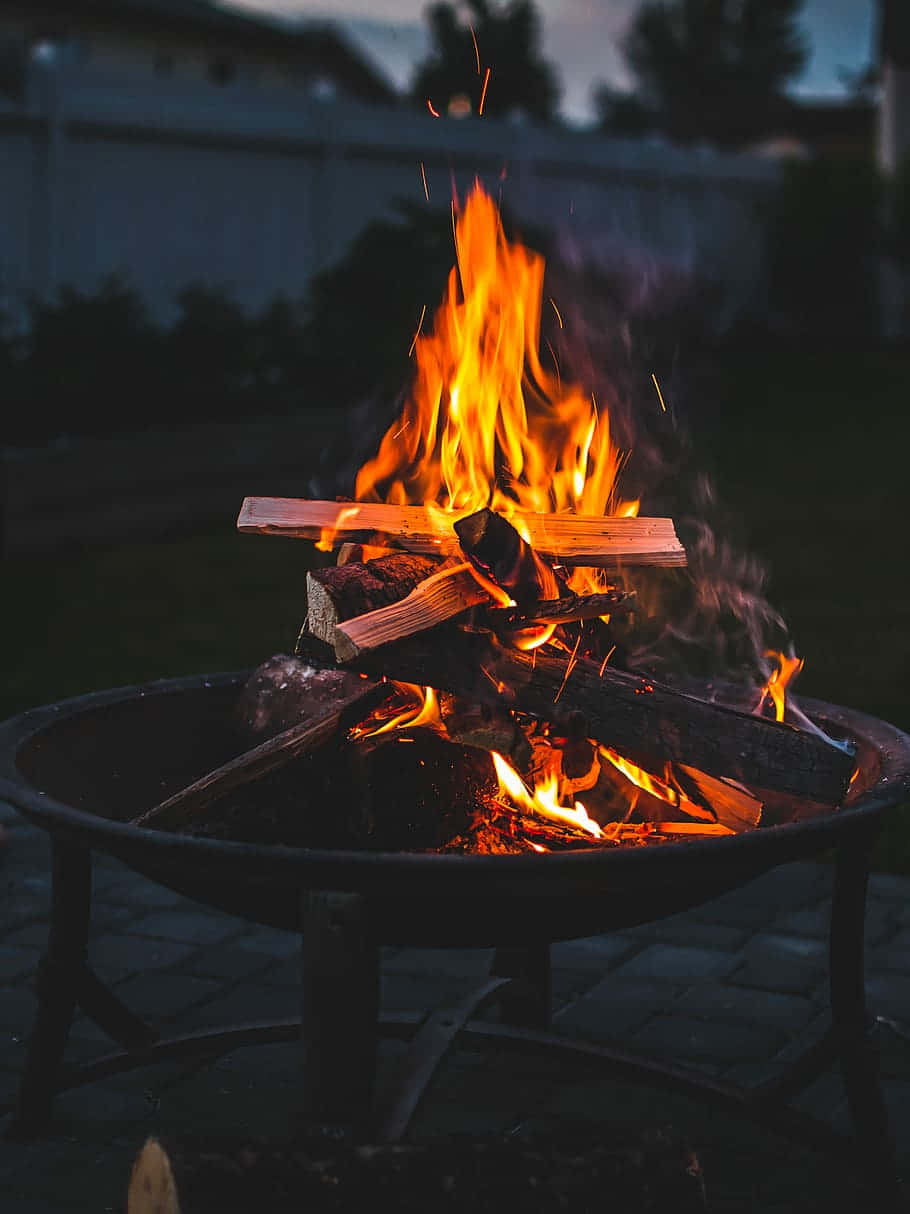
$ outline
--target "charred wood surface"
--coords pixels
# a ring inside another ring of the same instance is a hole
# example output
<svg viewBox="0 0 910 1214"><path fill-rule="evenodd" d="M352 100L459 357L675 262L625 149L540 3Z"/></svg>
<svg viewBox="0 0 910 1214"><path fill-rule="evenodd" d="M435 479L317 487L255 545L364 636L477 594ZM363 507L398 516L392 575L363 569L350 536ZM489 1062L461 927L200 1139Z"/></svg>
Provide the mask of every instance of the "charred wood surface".
<svg viewBox="0 0 910 1214"><path fill-rule="evenodd" d="M568 659L539 650L529 654L498 645L492 637L451 627L386 646L381 652L358 659L354 667L370 673L447 690L463 697L519 709L546 721L553 713L557 698L562 711L572 708L585 716L589 734L649 770L661 770L667 761L691 766L711 775L833 804L841 802L854 766L853 756L813 733L704 701L638 675L601 667L584 658L578 659L567 671Z"/></svg>
<svg viewBox="0 0 910 1214"><path fill-rule="evenodd" d="M498 607L485 609L481 615L482 622L496 632L509 632L544 625L557 625L609 616L624 615L635 609L636 599L635 592L611 591L587 595L563 594L558 599L541 601L522 607Z"/></svg>
<svg viewBox="0 0 910 1214"><path fill-rule="evenodd" d="M507 590L520 606L559 596L559 585L552 567L542 561L532 548L506 518L490 509L484 509L455 521L454 528L463 551L478 567L501 587Z"/></svg>
<svg viewBox="0 0 910 1214"><path fill-rule="evenodd" d="M319 540L327 530L334 531L338 543L389 544L411 552L443 556L458 552L458 541L447 516L422 506L397 506L380 503L345 503L287 498L246 497L236 523L239 531L251 534L268 534ZM539 555L570 565L611 566L617 563L677 566L686 565L686 555L670 518L629 518L560 514L541 514L517 510L513 518L528 534L532 546Z"/></svg>

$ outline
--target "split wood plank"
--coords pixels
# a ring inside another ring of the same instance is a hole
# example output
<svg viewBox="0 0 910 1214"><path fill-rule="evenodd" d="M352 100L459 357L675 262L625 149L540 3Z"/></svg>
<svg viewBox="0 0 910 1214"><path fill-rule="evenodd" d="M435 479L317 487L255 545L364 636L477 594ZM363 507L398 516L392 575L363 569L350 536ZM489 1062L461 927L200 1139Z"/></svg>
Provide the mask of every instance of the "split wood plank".
<svg viewBox="0 0 910 1214"><path fill-rule="evenodd" d="M336 625L334 633L334 648L339 661L348 662L359 655L432 628L482 603L489 601L489 596L474 576L469 562L446 562L443 567L421 582L404 599Z"/></svg>
<svg viewBox="0 0 910 1214"><path fill-rule="evenodd" d="M423 506L401 506L367 502L344 503L291 498L248 497L244 500L236 526L242 533L263 534L319 540L325 532L334 532L336 542L387 543L412 552L442 556L458 553L459 545L453 530L454 517ZM686 553L677 536L673 521L667 518L629 518L566 514L545 514L516 510L512 521L526 531L537 554L568 565L607 567L618 563L675 566L686 565Z"/></svg>

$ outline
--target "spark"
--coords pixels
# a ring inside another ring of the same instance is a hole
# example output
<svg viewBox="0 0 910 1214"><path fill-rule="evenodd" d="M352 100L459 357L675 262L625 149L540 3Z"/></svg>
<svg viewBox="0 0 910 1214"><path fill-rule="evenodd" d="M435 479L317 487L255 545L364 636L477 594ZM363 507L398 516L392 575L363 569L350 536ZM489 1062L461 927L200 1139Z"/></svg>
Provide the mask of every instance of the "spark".
<svg viewBox="0 0 910 1214"><path fill-rule="evenodd" d="M393 440L398 438L408 427L412 423L408 420L398 429L392 437ZM360 676L363 677L369 677L367 676ZM416 342L416 335L415 340ZM413 350L413 344L412 347Z"/></svg>
<svg viewBox="0 0 910 1214"><path fill-rule="evenodd" d="M652 372L651 377L653 383L656 390L662 411L667 412L666 406L656 374Z"/></svg>
<svg viewBox="0 0 910 1214"><path fill-rule="evenodd" d="M599 677L603 677L605 669L610 658L616 650L616 644L614 644L604 658L599 671Z"/></svg>
<svg viewBox="0 0 910 1214"><path fill-rule="evenodd" d="M490 67L487 67L484 77L478 109L478 115L482 117L491 71Z"/></svg>
<svg viewBox="0 0 910 1214"><path fill-rule="evenodd" d="M558 701L567 683L569 677L576 663L576 657L581 638L580 632L570 657L567 663L565 675L558 691L554 699L554 704Z"/></svg>
<svg viewBox="0 0 910 1214"><path fill-rule="evenodd" d="M502 686L501 682L496 680L492 674L481 664L480 669L483 674L490 682L492 684L499 694L502 694Z"/></svg>
<svg viewBox="0 0 910 1214"><path fill-rule="evenodd" d="M427 308L424 303L415 333L410 347L408 353L409 358L414 351L418 338L420 335Z"/></svg>
<svg viewBox="0 0 910 1214"><path fill-rule="evenodd" d="M557 306L553 298L550 296L549 301L557 318L560 329L564 329L563 319Z"/></svg>
<svg viewBox="0 0 910 1214"><path fill-rule="evenodd" d="M424 163L421 160L420 165L420 170L424 193L427 201L429 201L429 195Z"/></svg>
<svg viewBox="0 0 910 1214"><path fill-rule="evenodd" d="M430 98L427 98L426 104L431 115L435 118L439 118L440 114L434 107Z"/></svg>
<svg viewBox="0 0 910 1214"><path fill-rule="evenodd" d="M474 49L478 76L481 76L481 68L479 50L475 32L473 26L468 25Z"/></svg>
<svg viewBox="0 0 910 1214"><path fill-rule="evenodd" d="M548 339L545 339L545 343L553 360L554 366L556 373L558 386L561 392L561 374L558 360L556 354L552 345Z"/></svg>

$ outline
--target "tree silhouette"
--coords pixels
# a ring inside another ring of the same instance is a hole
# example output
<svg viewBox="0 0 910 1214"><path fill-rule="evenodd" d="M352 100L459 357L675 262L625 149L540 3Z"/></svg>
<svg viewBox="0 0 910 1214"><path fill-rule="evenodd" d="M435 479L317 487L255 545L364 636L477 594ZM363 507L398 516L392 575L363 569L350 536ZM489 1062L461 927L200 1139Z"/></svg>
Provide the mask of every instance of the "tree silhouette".
<svg viewBox="0 0 910 1214"><path fill-rule="evenodd" d="M513 0L498 9L487 0L464 0L462 20L452 3L437 3L426 12L432 40L432 50L427 60L418 68L411 94L421 106L429 101L437 112L459 114L478 113L482 95L484 115L499 116L521 110L539 121L552 121L560 94L554 70L540 54L540 21L531 0ZM485 81L488 67L491 73L485 89Z"/></svg>
<svg viewBox="0 0 910 1214"><path fill-rule="evenodd" d="M783 88L804 66L809 52L796 23L804 0L645 0L623 42L624 55L638 85L635 105L617 110L615 94L600 92L600 110L607 124L618 114L622 121L633 111L638 125L647 124L678 139L712 138L720 142L736 142L769 132L789 107Z"/></svg>

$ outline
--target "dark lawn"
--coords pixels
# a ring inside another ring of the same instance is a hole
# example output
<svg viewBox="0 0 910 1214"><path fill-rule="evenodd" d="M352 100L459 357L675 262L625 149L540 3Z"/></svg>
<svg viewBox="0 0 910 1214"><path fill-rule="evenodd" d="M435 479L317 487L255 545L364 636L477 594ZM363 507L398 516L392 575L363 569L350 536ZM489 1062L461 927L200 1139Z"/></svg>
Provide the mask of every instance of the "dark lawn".
<svg viewBox="0 0 910 1214"><path fill-rule="evenodd" d="M910 731L910 546L907 541L910 428L910 358L901 354L725 353L713 365L709 400L692 411L697 443L726 503L741 517L751 546L772 568L771 599L782 609L806 663L800 690L871 712ZM304 607L305 572L316 554L306 543L236 536L231 518L221 530L158 541L91 549L71 555L9 559L4 563L4 675L0 692L0 718L36 704L104 687L173 675L244 667L293 645ZM897 814L877 858L881 867L910 873L910 829Z"/></svg>

